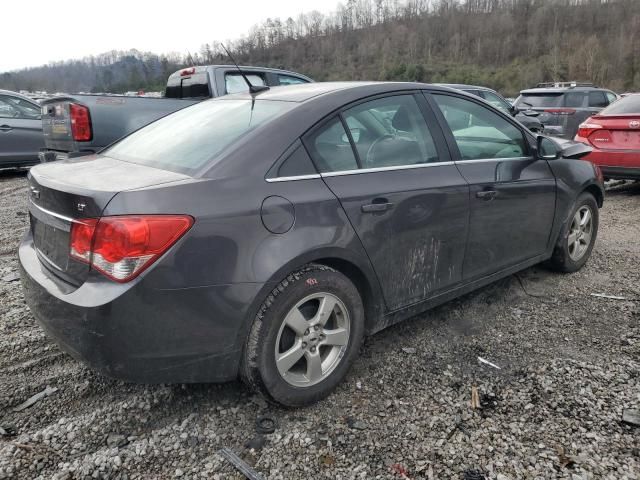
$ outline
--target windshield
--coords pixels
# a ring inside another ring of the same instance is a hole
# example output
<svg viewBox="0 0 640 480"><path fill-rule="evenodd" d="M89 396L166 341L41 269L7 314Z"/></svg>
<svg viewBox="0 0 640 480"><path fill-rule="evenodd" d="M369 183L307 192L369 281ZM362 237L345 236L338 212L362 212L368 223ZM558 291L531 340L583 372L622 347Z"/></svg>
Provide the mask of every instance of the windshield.
<svg viewBox="0 0 640 480"><path fill-rule="evenodd" d="M617 101L612 104L608 107L601 111L599 115L627 115L631 114L640 115L640 94L632 94Z"/></svg>
<svg viewBox="0 0 640 480"><path fill-rule="evenodd" d="M193 174L240 137L292 108L296 104L289 102L258 100L220 100L205 101L167 116L135 132L102 153L107 156L130 162L182 173Z"/></svg>
<svg viewBox="0 0 640 480"><path fill-rule="evenodd" d="M524 104L525 106L536 107L557 107L561 106L562 93L558 93L532 94L526 93L528 94L522 94L517 101L517 105Z"/></svg>

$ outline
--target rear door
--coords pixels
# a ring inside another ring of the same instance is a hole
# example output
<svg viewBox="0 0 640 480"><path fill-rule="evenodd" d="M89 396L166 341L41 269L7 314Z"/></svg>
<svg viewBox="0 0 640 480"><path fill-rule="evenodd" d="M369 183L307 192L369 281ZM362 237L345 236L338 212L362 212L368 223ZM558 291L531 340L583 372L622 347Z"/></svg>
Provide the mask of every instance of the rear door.
<svg viewBox="0 0 640 480"><path fill-rule="evenodd" d="M40 107L23 99L7 95L0 95L0 163L8 163L19 161L37 161L39 148L44 147Z"/></svg>
<svg viewBox="0 0 640 480"><path fill-rule="evenodd" d="M470 98L447 93L434 93L430 97L443 125L458 168L470 186L470 210L469 233L463 267L463 278L469 281L483 277L526 261L546 252L554 215L556 186L554 177L546 161L534 157L527 138L521 128L507 117Z"/></svg>
<svg viewBox="0 0 640 480"><path fill-rule="evenodd" d="M422 95L409 92L370 99L342 111L306 136L305 144L324 180L340 201L369 256L383 289L386 305L392 310L420 301L461 281L468 216L468 186L451 160L441 131Z"/></svg>

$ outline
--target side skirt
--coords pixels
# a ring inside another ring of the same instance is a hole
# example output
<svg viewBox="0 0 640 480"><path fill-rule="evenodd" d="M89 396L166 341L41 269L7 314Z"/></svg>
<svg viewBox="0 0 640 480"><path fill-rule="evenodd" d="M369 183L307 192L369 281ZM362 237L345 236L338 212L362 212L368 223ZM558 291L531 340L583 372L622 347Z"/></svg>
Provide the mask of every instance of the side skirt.
<svg viewBox="0 0 640 480"><path fill-rule="evenodd" d="M372 330L368 333L373 334L382 330L401 321L419 314L443 304L455 298L459 297L530 267L540 263L550 258L550 253L546 253L536 257L480 279L464 284L429 298L386 314L380 320Z"/></svg>

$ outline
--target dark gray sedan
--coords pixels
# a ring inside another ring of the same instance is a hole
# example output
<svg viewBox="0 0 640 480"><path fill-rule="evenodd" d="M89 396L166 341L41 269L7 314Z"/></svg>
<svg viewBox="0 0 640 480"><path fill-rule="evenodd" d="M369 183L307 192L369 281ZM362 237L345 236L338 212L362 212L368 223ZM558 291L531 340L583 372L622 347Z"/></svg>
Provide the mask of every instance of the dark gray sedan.
<svg viewBox="0 0 640 480"><path fill-rule="evenodd" d="M414 83L320 83L276 88L253 95L240 94L207 101L172 114L132 134L99 155L39 165L29 172L29 207L31 226L19 248L25 297L37 320L65 351L108 375L141 382L206 382L231 380L241 376L250 386L283 405L302 406L323 398L344 378L359 349L363 336L544 260L557 271L574 272L588 260L596 238L603 188L598 171L590 162L575 160L590 151L584 144L567 143L561 146L544 137L535 137L513 118L474 96L446 88Z"/></svg>
<svg viewBox="0 0 640 480"><path fill-rule="evenodd" d="M38 163L38 151L44 147L44 138L42 130L41 111L39 104L25 96L6 90L0 90L0 168L29 166Z"/></svg>

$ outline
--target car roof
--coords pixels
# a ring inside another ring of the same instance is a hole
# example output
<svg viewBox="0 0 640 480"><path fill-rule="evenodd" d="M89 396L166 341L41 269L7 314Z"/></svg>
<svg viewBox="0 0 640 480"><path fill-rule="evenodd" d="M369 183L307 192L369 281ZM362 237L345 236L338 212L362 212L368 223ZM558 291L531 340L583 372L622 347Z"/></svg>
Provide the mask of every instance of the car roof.
<svg viewBox="0 0 640 480"><path fill-rule="evenodd" d="M245 92L220 97L216 100L221 101L239 99L253 99L296 102L304 102L320 96L338 92L349 91L356 95L364 96L396 91L426 89L446 91L456 91L444 86L413 82L388 82L366 81L347 81L345 82L320 82L272 87L255 95Z"/></svg>
<svg viewBox="0 0 640 480"><path fill-rule="evenodd" d="M487 91L496 92L495 90L488 87L464 84L454 84L440 83L437 83L432 85L440 86L457 89L470 89Z"/></svg>

